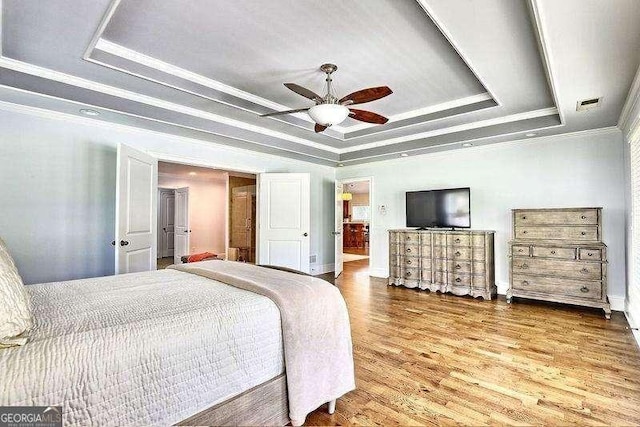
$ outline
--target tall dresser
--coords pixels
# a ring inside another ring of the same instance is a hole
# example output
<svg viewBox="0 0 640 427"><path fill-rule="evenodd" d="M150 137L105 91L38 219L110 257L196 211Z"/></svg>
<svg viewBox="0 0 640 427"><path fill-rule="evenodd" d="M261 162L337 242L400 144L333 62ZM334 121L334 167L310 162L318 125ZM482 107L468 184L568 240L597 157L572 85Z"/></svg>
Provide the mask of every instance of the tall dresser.
<svg viewBox="0 0 640 427"><path fill-rule="evenodd" d="M606 318L610 318L611 312L607 297L607 247L602 241L602 208L566 208L562 209L512 209L513 223L513 239L509 243L510 275L510 285L507 295L507 302L512 302L512 297L518 297L602 308Z"/></svg>
<svg viewBox="0 0 640 427"><path fill-rule="evenodd" d="M490 299L496 295L494 256L494 231L465 231L400 229L389 231L389 263L389 285L403 286L425 290L448 292L458 295L468 295Z"/></svg>

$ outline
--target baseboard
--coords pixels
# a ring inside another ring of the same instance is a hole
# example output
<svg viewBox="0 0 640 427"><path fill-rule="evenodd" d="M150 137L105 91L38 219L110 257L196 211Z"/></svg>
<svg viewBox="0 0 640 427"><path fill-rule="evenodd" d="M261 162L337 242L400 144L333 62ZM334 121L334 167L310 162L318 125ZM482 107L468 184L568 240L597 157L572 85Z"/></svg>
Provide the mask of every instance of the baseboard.
<svg viewBox="0 0 640 427"><path fill-rule="evenodd" d="M497 293L500 295L506 295L507 292L509 287L509 283L507 282L501 282L497 281L496 283L497 289Z"/></svg>
<svg viewBox="0 0 640 427"><path fill-rule="evenodd" d="M389 273L387 268L370 268L369 272L369 276L374 277L387 279L389 277Z"/></svg>
<svg viewBox="0 0 640 427"><path fill-rule="evenodd" d="M311 264L310 267L310 274L313 275L319 275L335 271L335 266L334 262L329 264Z"/></svg>
<svg viewBox="0 0 640 427"><path fill-rule="evenodd" d="M609 295L608 298L610 304L611 310L616 311L625 311L625 296Z"/></svg>
<svg viewBox="0 0 640 427"><path fill-rule="evenodd" d="M638 329L640 325L638 322L640 316L634 316L631 311L630 309L624 312L630 327L633 335L639 347L640 347L640 332Z"/></svg>

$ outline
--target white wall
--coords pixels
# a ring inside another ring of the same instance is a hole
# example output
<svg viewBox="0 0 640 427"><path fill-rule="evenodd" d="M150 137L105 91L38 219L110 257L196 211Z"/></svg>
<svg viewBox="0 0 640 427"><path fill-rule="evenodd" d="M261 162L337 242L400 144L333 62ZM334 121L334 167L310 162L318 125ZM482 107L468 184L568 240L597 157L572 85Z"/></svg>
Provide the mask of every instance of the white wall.
<svg viewBox="0 0 640 427"><path fill-rule="evenodd" d="M387 230L405 226L405 191L471 186L471 224L474 229L496 230L496 276L499 292L504 293L508 285L507 243L511 236L511 208L524 208L588 206L603 207L603 239L609 248L609 295L613 297L616 309L620 309L625 293L625 214L623 144L621 132L617 130L602 130L596 132L561 136L545 139L521 141L413 157L339 168L337 174L339 179L373 177L372 194L373 201L371 239L371 275L388 277L388 245ZM379 205L387 205L387 214L381 215Z"/></svg>
<svg viewBox="0 0 640 427"><path fill-rule="evenodd" d="M171 188L189 187L189 210L190 244L189 253L194 254L208 251L218 254L225 254L225 241L227 194L227 185L226 174L220 174L220 179L211 179L178 177L160 173L158 179L158 187Z"/></svg>
<svg viewBox="0 0 640 427"><path fill-rule="evenodd" d="M316 270L333 263L333 244L334 169L275 156L234 149L206 142L184 139L138 130L117 128L84 118L66 117L45 113L38 116L0 110L0 236L6 241L27 284L114 274L114 256L111 242L114 238L116 144L121 143L160 155L167 160L180 158L195 164L253 172L309 172L311 176L311 253L318 255Z"/></svg>

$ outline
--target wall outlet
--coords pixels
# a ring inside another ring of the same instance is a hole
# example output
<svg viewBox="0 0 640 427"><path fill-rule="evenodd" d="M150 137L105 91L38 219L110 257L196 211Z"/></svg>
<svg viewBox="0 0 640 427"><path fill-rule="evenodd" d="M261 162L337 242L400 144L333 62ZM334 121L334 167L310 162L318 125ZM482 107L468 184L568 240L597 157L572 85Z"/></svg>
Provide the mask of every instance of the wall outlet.
<svg viewBox="0 0 640 427"><path fill-rule="evenodd" d="M310 263L313 264L317 263L317 255L310 255Z"/></svg>

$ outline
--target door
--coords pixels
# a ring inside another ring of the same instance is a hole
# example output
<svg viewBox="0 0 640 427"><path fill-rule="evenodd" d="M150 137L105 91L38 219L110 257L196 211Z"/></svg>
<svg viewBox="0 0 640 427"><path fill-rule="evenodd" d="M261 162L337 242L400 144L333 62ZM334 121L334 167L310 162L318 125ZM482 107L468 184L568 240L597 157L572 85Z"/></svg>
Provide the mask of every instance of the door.
<svg viewBox="0 0 640 427"><path fill-rule="evenodd" d="M336 279L343 271L343 241L344 237L342 232L343 230L343 205L344 203L342 199L343 189L343 184L339 182L336 182L335 191L335 222L333 234L335 238L335 275Z"/></svg>
<svg viewBox="0 0 640 427"><path fill-rule="evenodd" d="M181 264L181 257L189 254L190 237L189 220L189 187L175 189L175 208L174 231L174 264Z"/></svg>
<svg viewBox="0 0 640 427"><path fill-rule="evenodd" d="M143 152L134 149L125 145L119 144L117 150L116 210L115 251L115 270L116 274L155 270L156 266L157 244L157 188L158 170L157 159Z"/></svg>
<svg viewBox="0 0 640 427"><path fill-rule="evenodd" d="M310 176L306 173L266 173L258 175L258 264L282 266L309 273L310 239L309 233L310 227Z"/></svg>
<svg viewBox="0 0 640 427"><path fill-rule="evenodd" d="M174 230L175 208L175 193L173 189L159 189L159 195L160 201L159 205L160 213L159 243L158 250L160 257L174 257Z"/></svg>

